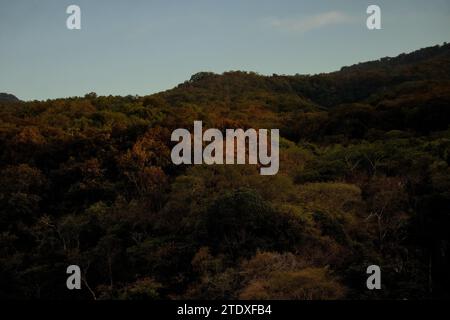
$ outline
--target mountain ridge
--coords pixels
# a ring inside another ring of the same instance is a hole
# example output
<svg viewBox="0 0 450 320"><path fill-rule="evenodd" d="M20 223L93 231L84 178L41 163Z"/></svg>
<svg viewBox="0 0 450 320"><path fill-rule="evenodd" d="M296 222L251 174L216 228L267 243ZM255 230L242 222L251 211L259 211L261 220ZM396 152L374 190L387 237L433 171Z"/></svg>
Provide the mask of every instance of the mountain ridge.
<svg viewBox="0 0 450 320"><path fill-rule="evenodd" d="M20 101L15 95L7 93L4 93L0 92L0 102L16 102Z"/></svg>
<svg viewBox="0 0 450 320"><path fill-rule="evenodd" d="M271 76L260 75L254 72L230 71L219 74L208 72L200 72L195 74L188 80L174 88L162 92L166 96L186 89L190 91L213 90L220 98L227 94L222 91L228 91L228 94L240 95L244 91L253 92L261 90L267 90L280 93L291 93L325 107L330 107L344 103L348 103L367 98L388 86L397 86L402 84L420 81L450 81L450 44L444 44L420 49L409 53L403 53L395 57L387 57L343 67L339 71L310 75L279 75L275 74Z"/></svg>

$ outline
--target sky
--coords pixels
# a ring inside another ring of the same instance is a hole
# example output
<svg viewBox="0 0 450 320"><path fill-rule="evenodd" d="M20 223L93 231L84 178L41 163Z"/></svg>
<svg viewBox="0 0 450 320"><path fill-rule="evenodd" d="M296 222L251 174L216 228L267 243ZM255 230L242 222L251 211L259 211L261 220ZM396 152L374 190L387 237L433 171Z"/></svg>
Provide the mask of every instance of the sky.
<svg viewBox="0 0 450 320"><path fill-rule="evenodd" d="M197 72L208 71L219 73L232 70L254 71L263 74L312 74L338 70L343 66L390 56L450 41L450 0L316 0L312 1L296 0L177 0L0 0L0 92L11 93L24 100L40 100L83 95L92 91L102 95L145 95L169 89L188 79ZM382 30L370 30L366 27L367 7L376 3L381 9ZM74 4L81 8L81 30L70 30L66 28L67 7Z"/></svg>

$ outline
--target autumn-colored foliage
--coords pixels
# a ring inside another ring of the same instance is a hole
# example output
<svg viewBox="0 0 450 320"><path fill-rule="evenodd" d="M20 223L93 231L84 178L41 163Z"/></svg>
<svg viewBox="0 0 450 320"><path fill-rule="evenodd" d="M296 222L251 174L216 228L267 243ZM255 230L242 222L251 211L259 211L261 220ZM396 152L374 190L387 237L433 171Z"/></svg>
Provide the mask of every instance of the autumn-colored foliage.
<svg viewBox="0 0 450 320"><path fill-rule="evenodd" d="M450 238L450 45L426 48L407 55L351 66L334 73L309 76L261 75L246 72L200 73L173 89L145 97L117 97L88 94L84 97L29 102L9 101L0 104L0 298L153 299L181 298L196 299L316 299L441 298L450 296ZM254 165L174 166L170 160L170 133L177 128L190 128L194 120L202 120L206 128L280 128L280 172L274 176L261 176ZM366 268L373 263L383 269L383 291L368 291L365 286ZM78 264L83 272L82 291L65 289L66 266Z"/></svg>

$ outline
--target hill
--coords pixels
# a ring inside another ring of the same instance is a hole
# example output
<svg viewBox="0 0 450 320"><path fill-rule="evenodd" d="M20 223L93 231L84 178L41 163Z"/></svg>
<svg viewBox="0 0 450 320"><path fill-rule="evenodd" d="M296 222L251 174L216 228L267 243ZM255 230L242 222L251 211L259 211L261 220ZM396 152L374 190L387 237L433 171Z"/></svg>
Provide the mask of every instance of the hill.
<svg viewBox="0 0 450 320"><path fill-rule="evenodd" d="M393 89L401 88L416 84L423 88L431 81L450 81L450 44L421 49L408 54L402 54L393 58L386 57L376 61L361 63L348 67L344 67L339 71L326 74L286 76L282 75L262 76L255 73L237 72L227 72L221 75L206 72L202 72L192 76L190 80L174 89L167 92L168 97L186 92L198 95L203 99L202 94L209 93L211 99L220 101L254 95L259 97L258 93L278 95L282 94L289 97L301 99L310 99L313 103L326 107L332 107L344 103L359 102L372 99L383 93L386 87Z"/></svg>
<svg viewBox="0 0 450 320"><path fill-rule="evenodd" d="M333 73L313 75L263 75L239 71L217 74L202 72L171 90L142 97L97 96L94 92L83 97L27 102L0 101L0 298L97 299L409 299L450 297L450 253L449 244L450 214L450 69L449 48L447 44L344 68ZM171 163L171 131L177 128L192 128L194 120L202 120L205 128L280 128L280 172L274 176L261 176L257 167L244 165L176 166ZM65 289L66 266L78 264L84 272L82 291ZM382 290L368 291L365 286L367 265L378 264L382 271Z"/></svg>
<svg viewBox="0 0 450 320"><path fill-rule="evenodd" d="M0 102L14 102L21 101L18 98L11 94L5 93L0 93Z"/></svg>

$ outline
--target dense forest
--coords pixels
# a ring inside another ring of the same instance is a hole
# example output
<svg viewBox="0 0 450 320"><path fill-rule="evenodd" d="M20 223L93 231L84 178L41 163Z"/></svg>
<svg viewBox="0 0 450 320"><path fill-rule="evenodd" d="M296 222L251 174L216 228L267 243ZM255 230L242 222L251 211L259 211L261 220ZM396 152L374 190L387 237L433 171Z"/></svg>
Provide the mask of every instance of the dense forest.
<svg viewBox="0 0 450 320"><path fill-rule="evenodd" d="M94 93L72 98L25 102L5 96L0 102L0 298L91 299L407 299L450 298L450 45L444 44L391 58L345 67L334 73L311 75L263 75L239 71L220 74L201 72L171 90L147 96L98 96ZM274 176L261 176L256 165L216 165L174 166L170 160L171 132L177 128L192 128L193 120L202 120L205 128L280 128L280 172ZM66 290L66 267L73 263L82 268L82 290ZM366 268L374 263L382 269L382 290L366 290Z"/></svg>

